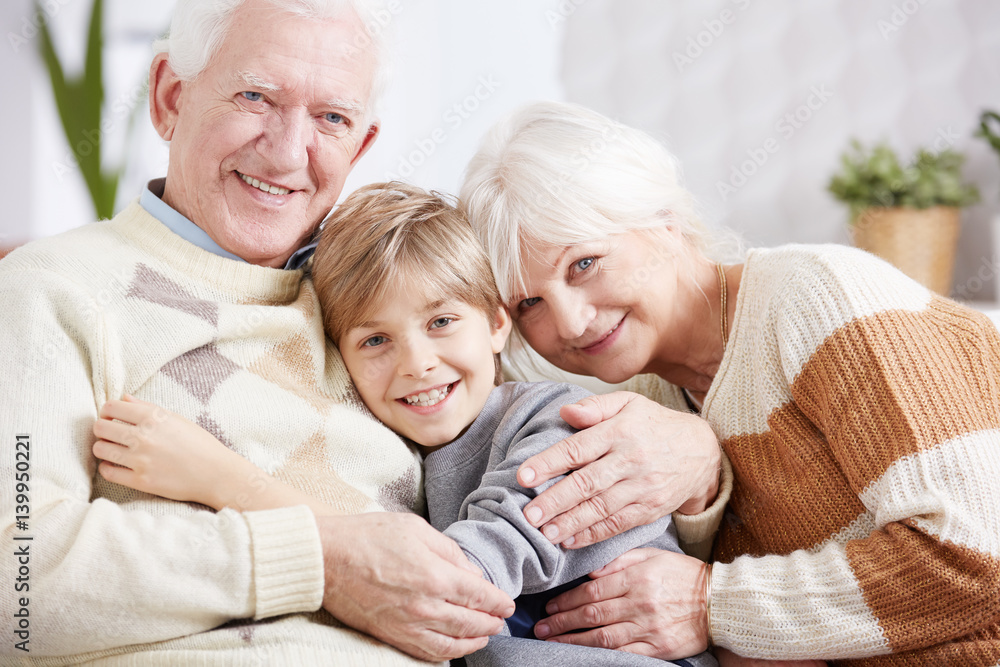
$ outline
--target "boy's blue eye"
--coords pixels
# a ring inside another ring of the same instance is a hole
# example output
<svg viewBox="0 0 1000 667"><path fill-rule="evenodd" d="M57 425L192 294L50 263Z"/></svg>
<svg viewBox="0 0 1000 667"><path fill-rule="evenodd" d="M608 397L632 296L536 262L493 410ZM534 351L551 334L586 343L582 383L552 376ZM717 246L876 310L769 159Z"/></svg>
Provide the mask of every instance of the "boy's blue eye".
<svg viewBox="0 0 1000 667"><path fill-rule="evenodd" d="M368 347L375 347L380 345L384 343L387 339L383 336L372 336L364 341L361 346Z"/></svg>
<svg viewBox="0 0 1000 667"><path fill-rule="evenodd" d="M589 258L584 258L575 263L575 268L581 271L587 270L595 261L593 257L587 257Z"/></svg>
<svg viewBox="0 0 1000 667"><path fill-rule="evenodd" d="M532 297L523 300L518 304L518 308L523 310L531 307L541 300L540 297Z"/></svg>
<svg viewBox="0 0 1000 667"><path fill-rule="evenodd" d="M263 99L263 95L259 92L253 91L246 91L241 94L248 100L252 102L257 102Z"/></svg>
<svg viewBox="0 0 1000 667"><path fill-rule="evenodd" d="M431 328L444 328L453 321L453 318L441 317L434 320L431 325Z"/></svg>

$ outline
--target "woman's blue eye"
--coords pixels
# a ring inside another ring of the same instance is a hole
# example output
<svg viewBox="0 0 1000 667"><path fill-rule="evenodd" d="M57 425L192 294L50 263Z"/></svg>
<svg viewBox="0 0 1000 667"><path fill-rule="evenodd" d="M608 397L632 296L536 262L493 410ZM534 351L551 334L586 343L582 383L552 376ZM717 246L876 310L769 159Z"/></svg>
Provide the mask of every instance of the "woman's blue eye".
<svg viewBox="0 0 1000 667"><path fill-rule="evenodd" d="M453 321L453 318L441 317L433 321L430 328L441 328L445 327Z"/></svg>
<svg viewBox="0 0 1000 667"><path fill-rule="evenodd" d="M328 113L324 116L328 122L336 124L341 124L345 122L344 118L341 114L335 113Z"/></svg>
<svg viewBox="0 0 1000 667"><path fill-rule="evenodd" d="M593 257L589 257L580 260L575 263L575 268L581 271L587 270L595 261Z"/></svg>
<svg viewBox="0 0 1000 667"><path fill-rule="evenodd" d="M372 336L363 342L362 346L367 347L375 347L383 344L387 339L383 336Z"/></svg>
<svg viewBox="0 0 1000 667"><path fill-rule="evenodd" d="M540 297L533 297L522 300L518 305L519 309L525 309L529 308L533 306L540 301Z"/></svg>
<svg viewBox="0 0 1000 667"><path fill-rule="evenodd" d="M263 95L259 92L253 91L246 91L241 94L249 101L254 102L262 101Z"/></svg>

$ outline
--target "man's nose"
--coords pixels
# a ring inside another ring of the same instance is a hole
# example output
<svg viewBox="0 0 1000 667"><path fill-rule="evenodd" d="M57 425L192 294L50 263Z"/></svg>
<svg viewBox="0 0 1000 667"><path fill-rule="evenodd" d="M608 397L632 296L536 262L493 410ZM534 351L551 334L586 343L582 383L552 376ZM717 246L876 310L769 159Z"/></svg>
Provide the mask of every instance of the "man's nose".
<svg viewBox="0 0 1000 667"><path fill-rule="evenodd" d="M278 172L291 172L307 166L315 132L311 119L303 112L290 112L283 114L273 114L269 119L264 134L263 140L258 146L258 151L264 155Z"/></svg>

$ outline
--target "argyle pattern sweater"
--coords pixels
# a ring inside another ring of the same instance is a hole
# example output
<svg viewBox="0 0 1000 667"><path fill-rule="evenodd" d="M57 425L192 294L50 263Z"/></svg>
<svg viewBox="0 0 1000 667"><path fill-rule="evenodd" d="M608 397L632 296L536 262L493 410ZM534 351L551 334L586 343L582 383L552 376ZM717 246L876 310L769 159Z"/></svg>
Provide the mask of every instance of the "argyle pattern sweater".
<svg viewBox="0 0 1000 667"><path fill-rule="evenodd" d="M5 446L0 491L5 584L0 588L5 664L63 665L93 660L102 665L342 664L395 665L424 664L341 624L320 608L324 586L321 546L315 519L305 506L243 514L170 501L106 482L96 471L91 428L104 401L129 393L181 414L272 475L347 513L423 510L419 457L370 415L355 392L336 349L326 343L313 287L301 272L271 269L222 258L187 243L134 203L117 217L25 246L0 261L0 436ZM30 438L30 514L26 530L15 525L14 448L18 434ZM29 591L14 592L14 544L30 544ZM14 649L15 611L29 598L30 652ZM14 535L33 539L14 543Z"/></svg>
<svg viewBox="0 0 1000 667"><path fill-rule="evenodd" d="M715 430L735 473L731 499L715 546L711 630L715 642L745 656L792 659L822 657L853 665L1000 665L1000 338L994 325L982 315L933 294L874 256L843 246L790 246L750 252L745 266L729 344L701 411Z"/></svg>

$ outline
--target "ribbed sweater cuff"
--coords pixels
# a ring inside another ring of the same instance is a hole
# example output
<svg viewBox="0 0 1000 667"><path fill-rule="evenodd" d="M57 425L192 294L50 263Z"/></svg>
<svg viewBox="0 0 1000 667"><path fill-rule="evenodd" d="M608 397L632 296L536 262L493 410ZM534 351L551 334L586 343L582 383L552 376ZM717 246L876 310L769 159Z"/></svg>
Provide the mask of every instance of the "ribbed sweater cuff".
<svg viewBox="0 0 1000 667"><path fill-rule="evenodd" d="M686 515L674 512L672 516L678 533L678 537L682 548L686 554L707 561L710 556L715 536L721 523L726 506L731 496L733 485L733 470L724 451L721 456L721 470L718 494L713 504L697 515Z"/></svg>
<svg viewBox="0 0 1000 667"><path fill-rule="evenodd" d="M284 614L316 611L322 604L324 585L322 547L313 514L305 505L286 508L244 513L251 535L254 567L254 582L256 598L255 620Z"/></svg>

